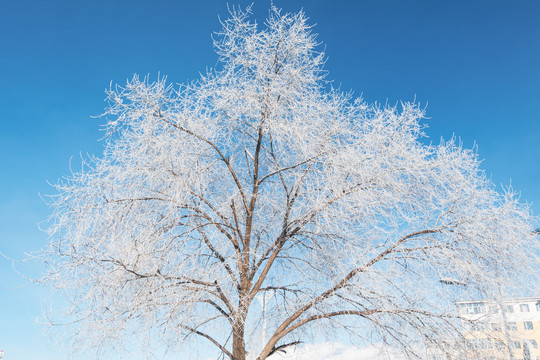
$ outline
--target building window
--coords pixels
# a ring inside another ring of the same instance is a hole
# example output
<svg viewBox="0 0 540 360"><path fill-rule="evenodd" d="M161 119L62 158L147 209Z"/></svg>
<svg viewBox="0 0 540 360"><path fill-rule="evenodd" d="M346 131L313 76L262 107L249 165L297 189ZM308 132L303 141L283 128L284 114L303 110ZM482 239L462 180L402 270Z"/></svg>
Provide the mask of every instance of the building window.
<svg viewBox="0 0 540 360"><path fill-rule="evenodd" d="M520 311L523 312L529 312L529 305L527 304L520 304Z"/></svg>
<svg viewBox="0 0 540 360"><path fill-rule="evenodd" d="M533 347L533 348L537 349L538 347L537 341L535 340L529 340L531 344Z"/></svg>
<svg viewBox="0 0 540 360"><path fill-rule="evenodd" d="M504 342L500 341L497 341L495 344L496 349L501 350L505 347Z"/></svg>
<svg viewBox="0 0 540 360"><path fill-rule="evenodd" d="M494 305L490 305L489 308L489 313L493 314L497 314L499 309L498 310L498 306Z"/></svg>
<svg viewBox="0 0 540 360"><path fill-rule="evenodd" d="M492 330L495 331L501 331L501 325L498 323L492 323L491 326Z"/></svg>
<svg viewBox="0 0 540 360"><path fill-rule="evenodd" d="M486 349L490 349L494 346L492 344L491 339L466 339L468 348L473 350Z"/></svg>
<svg viewBox="0 0 540 360"><path fill-rule="evenodd" d="M489 330L489 324L485 322L479 321L471 321L463 324L464 329L469 331L470 332L486 331Z"/></svg>
<svg viewBox="0 0 540 360"><path fill-rule="evenodd" d="M540 302L536 303L536 310L539 311L540 311Z"/></svg>
<svg viewBox="0 0 540 360"><path fill-rule="evenodd" d="M484 303L464 303L466 304L461 304L462 313L467 314L477 314L484 313L486 312Z"/></svg>
<svg viewBox="0 0 540 360"><path fill-rule="evenodd" d="M507 305L506 308L506 312L509 313L513 313L514 311L513 306L511 305Z"/></svg>
<svg viewBox="0 0 540 360"><path fill-rule="evenodd" d="M506 327L508 331L509 330L517 330L517 326L516 322L508 322Z"/></svg>
<svg viewBox="0 0 540 360"><path fill-rule="evenodd" d="M520 341L511 341L512 347L515 349L519 349L521 348L521 344Z"/></svg>
<svg viewBox="0 0 540 360"><path fill-rule="evenodd" d="M523 323L524 325L524 329L527 330L533 330L533 323L530 321L528 321Z"/></svg>

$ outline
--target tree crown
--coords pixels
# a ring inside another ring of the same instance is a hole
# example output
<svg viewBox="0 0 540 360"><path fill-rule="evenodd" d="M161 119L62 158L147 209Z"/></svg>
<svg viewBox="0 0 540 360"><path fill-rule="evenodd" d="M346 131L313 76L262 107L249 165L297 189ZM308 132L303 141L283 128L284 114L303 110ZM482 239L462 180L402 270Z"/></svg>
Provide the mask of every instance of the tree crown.
<svg viewBox="0 0 540 360"><path fill-rule="evenodd" d="M122 335L154 330L177 342L178 334L198 336L212 343L230 359L244 359L261 327L261 309L253 299L268 292L276 294L266 305L270 334L259 355L262 360L277 350L282 342L298 340L300 330L316 324L338 324L362 336L376 336L379 340L409 345L423 334L455 329L450 309L441 305L439 279L449 276L470 284L469 289L486 291L499 281L515 276L518 269L532 276L538 243L531 234L531 215L510 190L500 195L479 167L477 155L450 140L439 145L425 144L422 128L423 109L413 103L402 103L401 108L373 106L335 89L325 80L324 57L303 13L283 14L273 7L263 30L248 19L249 12L234 10L213 41L221 64L193 83L174 88L163 78L153 82L136 76L124 86L116 86L108 91L107 129L108 139L103 156L86 160L84 168L57 185L58 193L52 199L51 245L46 256L52 262L51 271L44 280L69 292L73 304L72 313L81 319L81 337L101 344L107 335L116 342Z"/></svg>

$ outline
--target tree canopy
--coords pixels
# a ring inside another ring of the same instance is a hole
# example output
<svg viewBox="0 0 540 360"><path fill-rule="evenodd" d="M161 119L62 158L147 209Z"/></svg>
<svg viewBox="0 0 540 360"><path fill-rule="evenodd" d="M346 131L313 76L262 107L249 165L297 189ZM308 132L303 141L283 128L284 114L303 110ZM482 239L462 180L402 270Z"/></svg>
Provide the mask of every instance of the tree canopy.
<svg viewBox="0 0 540 360"><path fill-rule="evenodd" d="M538 244L532 233L532 219L527 206L519 202L511 188L500 194L481 169L476 152L462 148L454 139L435 145L428 143L423 132L424 110L417 104L407 102L395 107L372 105L332 87L324 67L325 57L303 13L283 14L274 7L263 27L250 20L248 11L233 10L213 40L220 64L193 83L172 87L163 77L154 82L136 76L124 86L114 86L108 91L109 107L106 112L107 141L103 155L86 159L82 168L56 185L57 193L52 197L51 244L43 255L51 267L43 281L65 291L73 306L69 313L77 320L78 338L97 345L124 340L133 334L153 333L175 346L195 336L214 344L226 358L244 360L247 355L263 360L284 345L300 340L309 329L336 325L360 337L409 347L425 335L455 329L452 312L439 297L453 290L439 286L439 280L447 276L468 284L469 290L489 292L490 288L521 273L533 277ZM265 305L268 338L260 350L261 308L255 298L271 293Z"/></svg>

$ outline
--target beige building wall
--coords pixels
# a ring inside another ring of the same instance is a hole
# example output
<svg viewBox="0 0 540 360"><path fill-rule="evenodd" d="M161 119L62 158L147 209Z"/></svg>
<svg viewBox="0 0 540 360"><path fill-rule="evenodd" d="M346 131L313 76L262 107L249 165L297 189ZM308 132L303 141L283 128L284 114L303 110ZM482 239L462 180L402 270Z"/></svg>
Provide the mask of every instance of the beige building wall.
<svg viewBox="0 0 540 360"><path fill-rule="evenodd" d="M463 335L466 340L466 359L485 360L507 360L512 358L518 360L540 360L540 297L503 300L502 302L490 301L461 301L457 303L458 309L462 318L462 327Z"/></svg>

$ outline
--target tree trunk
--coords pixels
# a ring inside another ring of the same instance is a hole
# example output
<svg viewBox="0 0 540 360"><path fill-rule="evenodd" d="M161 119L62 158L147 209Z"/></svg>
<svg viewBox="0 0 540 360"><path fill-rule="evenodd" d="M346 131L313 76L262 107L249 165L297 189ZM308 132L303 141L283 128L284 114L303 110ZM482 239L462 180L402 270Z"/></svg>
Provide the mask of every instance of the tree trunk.
<svg viewBox="0 0 540 360"><path fill-rule="evenodd" d="M245 360L246 358L246 354L244 338L244 329L243 325L241 326L236 328L233 335L233 359L231 360Z"/></svg>

